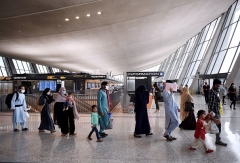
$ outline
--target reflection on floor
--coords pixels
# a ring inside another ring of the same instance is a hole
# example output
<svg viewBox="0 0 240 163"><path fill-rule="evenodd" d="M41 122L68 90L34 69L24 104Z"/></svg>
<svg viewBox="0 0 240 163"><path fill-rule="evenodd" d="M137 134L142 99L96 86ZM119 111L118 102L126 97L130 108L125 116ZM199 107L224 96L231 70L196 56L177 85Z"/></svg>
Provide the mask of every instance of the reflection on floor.
<svg viewBox="0 0 240 163"><path fill-rule="evenodd" d="M87 114L82 114L80 120L76 122L76 128L77 136L73 137L61 137L59 128L55 134L46 133L38 133L38 128L40 120L40 115L36 113L31 113L27 123L30 130L26 132L13 133L11 121L11 113L0 112L0 162L59 162L107 162L111 163L120 162L139 162L148 163L155 162L178 163L184 162L205 163L209 162L220 163L234 163L240 162L240 130L239 126L240 122L240 106L238 102L236 111L230 109L229 104L224 106L224 115L222 118L222 140L229 145L226 147L214 145L215 135L207 134L207 142L212 149L214 149L214 153L206 154L201 146L195 151L188 151L189 145L193 139L193 135L194 131L181 130L178 128L173 132L173 136L177 137L177 141L167 142L163 137L165 116L164 118L164 109L162 103L160 106L160 113L154 114L155 108L149 111L149 118L154 136L143 136L140 140L133 137L134 126L135 126L134 114L121 113L118 108L113 114L114 129L106 131L109 135L102 143L97 143L95 135L92 136L92 142L85 139L90 130L90 116ZM199 109L207 109L202 96L195 96L195 101L196 111ZM176 97L177 101L180 97Z"/></svg>

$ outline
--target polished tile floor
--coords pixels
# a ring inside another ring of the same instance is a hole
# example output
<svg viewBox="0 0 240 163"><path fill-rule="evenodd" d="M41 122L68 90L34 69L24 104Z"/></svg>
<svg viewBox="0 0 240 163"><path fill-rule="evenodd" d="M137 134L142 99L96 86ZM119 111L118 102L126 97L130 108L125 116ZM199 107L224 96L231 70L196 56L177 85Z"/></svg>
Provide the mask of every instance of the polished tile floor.
<svg viewBox="0 0 240 163"><path fill-rule="evenodd" d="M148 163L155 162L178 163L227 163L240 163L240 106L238 102L236 111L230 110L229 104L224 106L224 115L222 118L222 140L229 145L226 147L214 145L215 135L207 134L207 144L215 151L210 154L206 154L201 146L195 151L189 151L188 148L193 138L194 131L181 130L178 128L173 132L173 136L177 137L177 141L167 142L163 137L165 116L164 118L164 109L162 104L160 104L160 113L154 114L155 109L149 110L149 118L154 136L144 136L140 139L133 138L133 135L135 122L134 118L134 114L121 113L118 108L113 114L113 120L114 128L105 132L110 135L104 139L105 142L97 143L95 135L92 136L93 140L89 142L86 138L90 130L90 116L86 114L82 114L80 120L76 122L76 128L77 136L73 137L61 137L59 128L55 134L45 133L38 133L38 128L40 120L40 115L36 113L31 113L27 123L29 130L28 132L12 133L11 114L4 112L0 112L0 162L52 162L56 163L67 162L81 162L85 163L92 162L107 162L111 163L120 162L129 162ZM194 96L195 100L196 111L199 109L206 109L203 96ZM177 101L180 97L176 97ZM155 108L154 103L152 108Z"/></svg>

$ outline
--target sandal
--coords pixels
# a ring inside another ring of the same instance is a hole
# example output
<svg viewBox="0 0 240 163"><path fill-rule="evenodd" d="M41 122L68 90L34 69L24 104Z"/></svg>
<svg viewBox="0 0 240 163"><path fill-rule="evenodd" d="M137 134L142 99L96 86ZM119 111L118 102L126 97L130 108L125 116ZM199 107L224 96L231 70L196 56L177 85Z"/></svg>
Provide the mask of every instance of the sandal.
<svg viewBox="0 0 240 163"><path fill-rule="evenodd" d="M143 137L134 133L134 137L139 138Z"/></svg>

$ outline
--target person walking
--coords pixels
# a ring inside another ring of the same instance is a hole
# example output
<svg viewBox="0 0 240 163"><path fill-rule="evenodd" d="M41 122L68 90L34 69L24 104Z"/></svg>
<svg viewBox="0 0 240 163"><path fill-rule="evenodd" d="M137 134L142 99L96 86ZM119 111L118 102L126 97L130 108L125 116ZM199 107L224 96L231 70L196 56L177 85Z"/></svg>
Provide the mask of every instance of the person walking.
<svg viewBox="0 0 240 163"><path fill-rule="evenodd" d="M67 99L66 93L66 89L65 87L61 87L59 90L59 91L55 100L54 109L54 124L60 126L58 127L62 129L61 130L62 136L66 136L68 132L68 124L64 123L64 121L65 123L67 118L66 116L66 112L63 111L64 107L64 105L66 102L66 97Z"/></svg>
<svg viewBox="0 0 240 163"><path fill-rule="evenodd" d="M221 131L221 123L220 119L221 121L220 110L219 112L220 108L220 101L219 88L221 84L221 81L218 79L214 79L213 84L213 86L209 93L209 100L208 109L209 113L212 112L215 114L215 118L219 120L220 123L217 126L219 130L219 133L216 134L216 140L215 144L225 146L227 146L227 143L222 142L221 139L220 135Z"/></svg>
<svg viewBox="0 0 240 163"><path fill-rule="evenodd" d="M205 97L206 106L208 104L209 100L209 93L210 87L207 83L206 81L203 87L203 93Z"/></svg>
<svg viewBox="0 0 240 163"><path fill-rule="evenodd" d="M179 126L181 129L191 130L195 130L196 126L196 121L194 113L194 100L192 96L191 96L189 92L189 88L187 87L186 86L181 94L180 92L181 96L180 113L180 118L182 122L181 123Z"/></svg>
<svg viewBox="0 0 240 163"><path fill-rule="evenodd" d="M134 137L139 138L141 138L141 134L145 134L146 136L151 135L153 135L153 133L151 133L151 130L148 116L147 109L147 105L149 102L149 93L144 85L140 85L135 91L135 111L134 109L135 114L135 118L136 122L135 126Z"/></svg>
<svg viewBox="0 0 240 163"><path fill-rule="evenodd" d="M97 112L97 107L96 105L92 105L92 110L91 119L92 129L87 138L87 139L92 140L91 136L94 131L96 133L97 141L97 142L101 142L103 141L100 136L97 128L98 123L99 119L99 116Z"/></svg>
<svg viewBox="0 0 240 163"><path fill-rule="evenodd" d="M50 88L46 88L43 92L39 99L38 104L40 105L44 105L42 110L41 113L41 121L40 125L38 129L39 129L39 132L46 132L43 130L48 130L52 133L56 132L55 129L55 128L50 112L50 104L55 101L53 98L53 94L52 96Z"/></svg>
<svg viewBox="0 0 240 163"><path fill-rule="evenodd" d="M107 96L108 96L106 91L106 87L108 83L105 81L104 80L101 84L101 88L99 90L97 94L97 101L98 109L98 113L100 116L99 121L100 127L100 131L99 133L102 138L106 137L107 136L109 135L104 132L106 126L108 125L109 121L108 112L108 108L109 102Z"/></svg>
<svg viewBox="0 0 240 163"><path fill-rule="evenodd" d="M176 140L177 138L171 136L172 131L178 126L178 111L180 111L179 108L176 103L173 96L173 91L171 87L170 90L166 90L166 87L167 83L173 83L172 81L168 80L165 82L163 82L164 88L165 88L163 92L163 96L165 109L165 130L164 136L168 142L169 141Z"/></svg>
<svg viewBox="0 0 240 163"><path fill-rule="evenodd" d="M28 131L28 128L26 128L26 116L25 109L27 108L26 105L25 97L24 93L25 91L25 87L21 85L18 88L18 92L13 95L11 102L12 117L13 129L14 132L18 132L17 124L20 123L21 127L22 127L22 131Z"/></svg>
<svg viewBox="0 0 240 163"><path fill-rule="evenodd" d="M228 88L227 90L226 87L224 84L220 87L220 91L222 98L222 104L225 105L226 105L225 96L226 98L227 92Z"/></svg>
<svg viewBox="0 0 240 163"><path fill-rule="evenodd" d="M233 105L233 109L236 110L235 106L236 104L236 88L234 83L232 83L228 90L228 95L231 101L232 101L230 105L231 110L232 108Z"/></svg>
<svg viewBox="0 0 240 163"><path fill-rule="evenodd" d="M161 93L160 89L157 85L157 83L155 83L153 84L154 90L153 95L154 93L154 98L156 106L156 111L153 113L158 113L159 111L159 105L158 100L161 95L160 93Z"/></svg>

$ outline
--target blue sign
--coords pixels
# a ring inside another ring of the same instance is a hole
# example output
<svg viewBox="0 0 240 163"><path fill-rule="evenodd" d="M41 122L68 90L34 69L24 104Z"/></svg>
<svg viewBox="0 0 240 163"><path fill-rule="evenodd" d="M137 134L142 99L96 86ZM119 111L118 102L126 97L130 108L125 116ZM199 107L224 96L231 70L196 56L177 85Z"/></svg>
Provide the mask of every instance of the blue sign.
<svg viewBox="0 0 240 163"><path fill-rule="evenodd" d="M163 77L164 76L164 72L162 71L160 71L159 74L160 77Z"/></svg>

